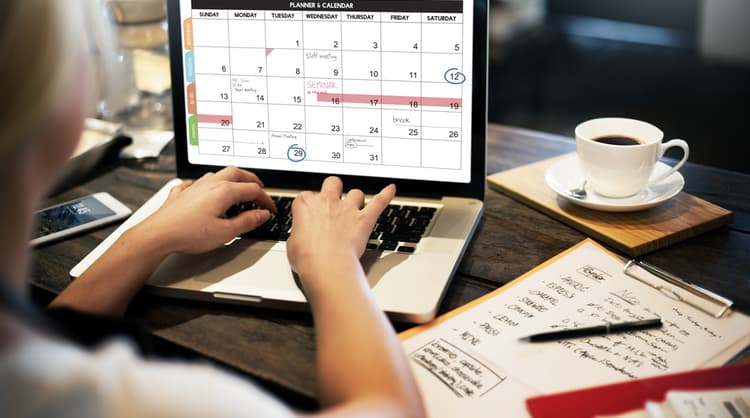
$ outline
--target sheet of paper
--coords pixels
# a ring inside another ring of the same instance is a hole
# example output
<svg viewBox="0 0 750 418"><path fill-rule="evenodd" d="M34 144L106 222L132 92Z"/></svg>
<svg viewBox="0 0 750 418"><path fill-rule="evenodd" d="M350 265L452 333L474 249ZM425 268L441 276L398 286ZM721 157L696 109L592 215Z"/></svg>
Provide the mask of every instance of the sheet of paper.
<svg viewBox="0 0 750 418"><path fill-rule="evenodd" d="M96 147L104 144L112 140L121 129L121 125L101 120L90 118L85 118L85 128L81 134L78 144L71 157L71 158L76 157Z"/></svg>
<svg viewBox="0 0 750 418"><path fill-rule="evenodd" d="M734 312L721 319L714 318L689 306L665 297L661 292L622 274L623 263L590 241L586 241L563 256L513 282L479 303L407 339L403 343L416 375L431 417L469 416L528 416L523 402L528 396L674 372L684 371L726 360L734 353L727 349L750 342L750 317ZM665 327L660 329L543 343L520 342L518 338L545 331L658 317L662 318Z"/></svg>
<svg viewBox="0 0 750 418"><path fill-rule="evenodd" d="M674 417L685 418L750 418L750 388L729 390L697 391L671 391L667 393L667 400L663 405Z"/></svg>
<svg viewBox="0 0 750 418"><path fill-rule="evenodd" d="M620 414L612 415L599 415L593 418L653 418L649 414L645 409L639 409Z"/></svg>
<svg viewBox="0 0 750 418"><path fill-rule="evenodd" d="M750 388L697 391L668 391L664 402L656 402L650 401L646 402L643 409L615 415L598 416L595 418L750 418Z"/></svg>
<svg viewBox="0 0 750 418"><path fill-rule="evenodd" d="M123 133L132 138L132 143L120 151L120 158L133 158L137 159L144 158L155 158L159 156L164 148L174 136L173 132L169 131L148 129L128 129Z"/></svg>
<svg viewBox="0 0 750 418"><path fill-rule="evenodd" d="M142 49L134 49L133 52L135 82L138 90L152 94L159 95L165 94L171 88L171 83L169 61L169 56Z"/></svg>

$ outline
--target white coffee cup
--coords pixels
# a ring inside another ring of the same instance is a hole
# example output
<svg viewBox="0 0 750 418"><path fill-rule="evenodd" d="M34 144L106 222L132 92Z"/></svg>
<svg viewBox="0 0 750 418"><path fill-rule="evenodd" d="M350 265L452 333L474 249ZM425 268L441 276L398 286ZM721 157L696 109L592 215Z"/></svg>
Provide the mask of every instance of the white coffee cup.
<svg viewBox="0 0 750 418"><path fill-rule="evenodd" d="M584 178L596 193L604 196L618 198L634 195L646 187L660 182L681 168L688 159L689 151L688 144L682 139L672 139L662 144L663 132L653 125L639 120L624 118L599 118L586 121L578 125L575 130L577 155ZM684 154L681 160L667 171L657 176L652 176L656 163L663 155L667 149L672 147L682 148Z"/></svg>

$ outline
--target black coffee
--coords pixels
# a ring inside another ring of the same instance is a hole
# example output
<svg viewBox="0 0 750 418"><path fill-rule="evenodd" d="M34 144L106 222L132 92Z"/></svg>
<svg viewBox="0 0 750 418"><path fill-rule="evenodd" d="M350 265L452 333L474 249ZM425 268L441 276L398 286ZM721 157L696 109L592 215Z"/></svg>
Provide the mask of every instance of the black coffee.
<svg viewBox="0 0 750 418"><path fill-rule="evenodd" d="M618 135L607 135L609 136L604 136L593 139L593 141L606 144L613 145L626 145L624 146L633 145L638 145L642 143L634 138Z"/></svg>

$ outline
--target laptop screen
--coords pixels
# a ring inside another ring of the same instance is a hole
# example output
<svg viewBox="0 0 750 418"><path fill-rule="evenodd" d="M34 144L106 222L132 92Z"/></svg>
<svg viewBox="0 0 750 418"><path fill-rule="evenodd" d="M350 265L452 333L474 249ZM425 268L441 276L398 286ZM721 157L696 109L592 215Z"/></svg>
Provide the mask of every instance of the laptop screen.
<svg viewBox="0 0 750 418"><path fill-rule="evenodd" d="M484 125L484 119L473 117L475 74L485 77L484 69L475 73L474 34L477 27L486 31L486 22L475 22L475 0L388 1L366 0L334 2L310 1L180 0L171 2L170 14L179 3L181 83L172 88L181 90L185 98L175 105L176 122L184 132L185 155L189 164L199 166L239 166L256 170L315 173L465 184L472 180L472 139L476 122ZM483 78L477 81L483 91L487 82ZM485 115L484 104L478 111ZM169 24L176 25L172 15Z"/></svg>

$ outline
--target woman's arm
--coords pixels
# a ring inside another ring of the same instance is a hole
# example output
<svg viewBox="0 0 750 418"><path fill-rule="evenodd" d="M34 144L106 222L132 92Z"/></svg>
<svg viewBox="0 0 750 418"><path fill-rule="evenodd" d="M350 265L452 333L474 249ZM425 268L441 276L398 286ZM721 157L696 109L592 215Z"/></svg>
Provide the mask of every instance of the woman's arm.
<svg viewBox="0 0 750 418"><path fill-rule="evenodd" d="M262 224L269 218L269 210L275 210L273 202L262 188L263 184L253 173L233 167L228 167L216 173L210 173L195 182L187 181L173 188L163 206L147 219L125 232L102 257L75 280L51 303L51 307L64 306L87 312L112 315L119 315L123 313L132 299L167 255L174 252L201 253L219 247L233 238ZM255 210L244 212L231 219L223 219L224 215L230 206L243 201L255 201L268 210Z"/></svg>
<svg viewBox="0 0 750 418"><path fill-rule="evenodd" d="M363 253L369 235L378 217L396 193L394 185L386 187L364 207L364 194L358 190L351 190L344 199L340 198L343 186L340 179L330 176L324 183L319 194L304 192L294 200L292 234L286 246L292 268L300 275L315 321L317 349L317 369L319 398L323 408L319 416L396 417L424 417L421 399L400 344L391 325L380 308L375 303L359 259Z"/></svg>

